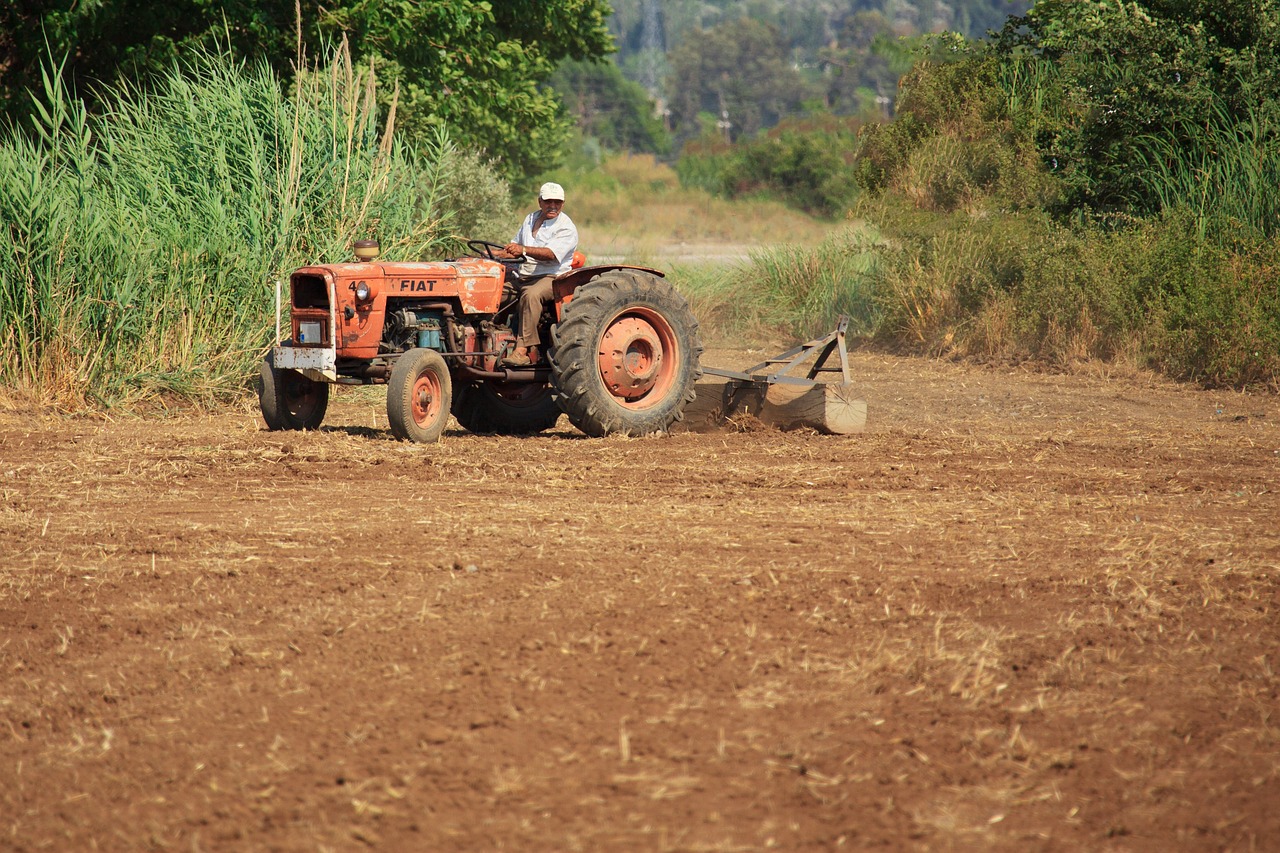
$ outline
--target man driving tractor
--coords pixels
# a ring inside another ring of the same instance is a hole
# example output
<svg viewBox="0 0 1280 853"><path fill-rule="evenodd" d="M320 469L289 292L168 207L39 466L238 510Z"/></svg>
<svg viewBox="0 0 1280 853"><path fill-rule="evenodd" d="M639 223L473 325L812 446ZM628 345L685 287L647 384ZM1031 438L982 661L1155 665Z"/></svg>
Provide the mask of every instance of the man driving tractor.
<svg viewBox="0 0 1280 853"><path fill-rule="evenodd" d="M559 183L547 182L540 189L538 201L539 209L529 214L524 220L512 242L506 245L500 255L507 258L526 258L513 275L519 289L519 331L514 350L502 360L503 365L511 367L527 367L539 361L539 320L545 308L553 299L553 278L570 269L578 241L577 227L563 210L565 196L563 187Z"/></svg>

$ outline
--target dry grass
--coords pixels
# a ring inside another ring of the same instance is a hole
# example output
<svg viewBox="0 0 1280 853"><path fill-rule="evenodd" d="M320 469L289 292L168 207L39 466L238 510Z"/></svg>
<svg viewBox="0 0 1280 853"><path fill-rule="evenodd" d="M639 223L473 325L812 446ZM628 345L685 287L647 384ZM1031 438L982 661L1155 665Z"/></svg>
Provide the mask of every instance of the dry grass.
<svg viewBox="0 0 1280 853"><path fill-rule="evenodd" d="M745 258L748 252L761 246L793 243L818 244L834 227L776 203L731 201L715 198L702 191L680 189L674 170L646 155L619 155L606 160L601 167L602 175L576 191L570 178L565 178L572 199L566 206L580 230L582 250L592 259L612 258L634 263L663 265L673 259L717 262Z"/></svg>

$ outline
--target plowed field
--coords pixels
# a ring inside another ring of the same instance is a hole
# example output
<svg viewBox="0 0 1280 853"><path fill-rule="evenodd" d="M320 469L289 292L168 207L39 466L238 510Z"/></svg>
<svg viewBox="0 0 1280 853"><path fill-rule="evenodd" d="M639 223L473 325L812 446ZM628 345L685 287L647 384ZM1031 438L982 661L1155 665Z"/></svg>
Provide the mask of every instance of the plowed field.
<svg viewBox="0 0 1280 853"><path fill-rule="evenodd" d="M853 367L868 404L868 432L851 438L772 430L747 422L716 433L590 440L567 425L526 440L450 432L438 446L416 446L391 439L380 394L340 393L316 433L267 433L254 410L157 418L59 418L32 410L0 412L0 849L19 850L346 850L695 851L883 849L1110 850L1280 850L1280 413L1275 398L1196 390L1139 376L1057 375L854 354ZM706 363L739 366L760 354L708 352Z"/></svg>

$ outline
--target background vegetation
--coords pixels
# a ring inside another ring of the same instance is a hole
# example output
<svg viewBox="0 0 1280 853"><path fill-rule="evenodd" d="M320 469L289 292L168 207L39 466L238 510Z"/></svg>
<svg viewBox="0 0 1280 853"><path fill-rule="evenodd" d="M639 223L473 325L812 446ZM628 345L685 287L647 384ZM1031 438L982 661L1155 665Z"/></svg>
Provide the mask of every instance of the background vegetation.
<svg viewBox="0 0 1280 853"><path fill-rule="evenodd" d="M807 337L848 312L869 341L912 353L1061 364L1099 357L1210 384L1276 387L1280 369L1280 301L1276 286L1280 0L1061 0L930 3L926 0L616 0L552 0L498 4L467 0L428 4L388 0L320 6L188 0L142 13L123 0L52 10L32 0L0 8L0 100L9 122L0 146L0 380L52 400L113 402L169 392L213 398L243 386L270 328L270 281L301 261L341 257L351 237L375 231L403 257L441 252L451 234L504 239L515 224L508 179L521 209L545 177L567 184L588 254L669 265L704 317L725 335ZM67 57L42 78L39 56ZM316 52L332 59L316 70L303 57Z"/></svg>
<svg viewBox="0 0 1280 853"><path fill-rule="evenodd" d="M1009 15L1026 13L1031 0L769 0L615 0L609 25L618 42L618 64L626 73L671 106L674 130L682 139L699 133L698 111L708 110L717 118L727 109L734 136L754 132L750 117L755 108L772 98L771 108L789 111L818 105L844 115L875 107L876 98L894 99L897 77L907 69L895 39L933 32L954 31L978 38L1001 27ZM688 71L700 69L704 72L695 78Z"/></svg>
<svg viewBox="0 0 1280 853"><path fill-rule="evenodd" d="M855 169L865 194L858 214L873 218L895 237L879 292L883 321L876 335L881 341L923 352L1067 362L1083 358L1119 359L1209 384L1276 386L1280 370L1280 300L1275 283L1277 158L1280 154L1275 112L1280 7L1274 2L1071 3L1041 0L1026 18L1015 20L991 43L953 44L952 63L927 62L903 81L898 120L866 134Z"/></svg>
<svg viewBox="0 0 1280 853"><path fill-rule="evenodd" d="M380 96L384 115L398 87L398 128L413 145L433 138L435 128L446 124L459 146L479 151L511 179L554 164L568 128L553 92L539 88L561 60L604 56L611 48L606 22L609 8L605 0L433 0L172 0L162 3L117 0L77 3L50 3L45 0L8 0L0 6L0 112L19 122L32 110L31 93L40 91L40 67L47 57L67 57L62 73L69 89L95 113L111 104L116 82L144 81L168 74L192 50L225 51L249 61L266 63L282 81L289 81L307 53L320 56L345 39L357 65L375 68L386 84Z"/></svg>
<svg viewBox="0 0 1280 853"><path fill-rule="evenodd" d="M950 32L889 41L886 32L919 33L887 3L877 10L813 4L813 32L837 33L832 43L812 50L766 13L744 21L736 4L701 4L697 51L685 40L667 55L670 79L692 90L670 104L681 182L727 198L775 198L820 217L871 223L879 236L855 241L845 253L876 258L850 286L870 302L871 339L902 351L983 359L1032 360L1063 366L1082 359L1105 359L1213 385L1278 387L1280 374L1280 300L1275 282L1280 149L1277 121L1280 14L1275 0L1040 1L1023 16L1006 21L986 39ZM777 301L776 258L761 259L729 276L756 286L764 296L754 309L796 334L810 333ZM886 66L903 75L891 98L845 98L836 93L852 76L867 82ZM756 68L771 63L769 87L754 84ZM619 21L643 29L643 15ZM734 54L735 41L752 47ZM841 50L848 63L830 62Z"/></svg>
<svg viewBox="0 0 1280 853"><path fill-rule="evenodd" d="M288 96L265 65L246 69L225 55L200 55L156 82L154 90L121 89L109 115L91 116L54 75L47 77L32 136L12 133L0 147L0 366L0 382L65 405L118 403L173 394L209 400L240 393L268 340L274 309L273 282L299 264L346 259L352 240L377 233L392 258L439 256L453 230L486 230L510 208L506 189L473 154L462 153L442 130L421 149L410 149L378 122L375 79L341 50L327 66L300 74ZM458 218L463 208L485 214L481 220Z"/></svg>

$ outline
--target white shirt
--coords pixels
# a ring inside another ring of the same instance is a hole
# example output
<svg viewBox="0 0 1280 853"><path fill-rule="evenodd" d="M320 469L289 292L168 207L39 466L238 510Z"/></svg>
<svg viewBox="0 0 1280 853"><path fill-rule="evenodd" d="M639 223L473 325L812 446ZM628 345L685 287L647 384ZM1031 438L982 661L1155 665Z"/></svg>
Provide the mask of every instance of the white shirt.
<svg viewBox="0 0 1280 853"><path fill-rule="evenodd" d="M525 246L550 248L558 260L554 262L529 261L521 265L519 274L526 278L548 275L558 275L571 269L572 259L578 243L578 232L572 220L562 211L556 218L544 220L535 236L533 232L534 223L544 214L539 210L527 215L513 241Z"/></svg>

